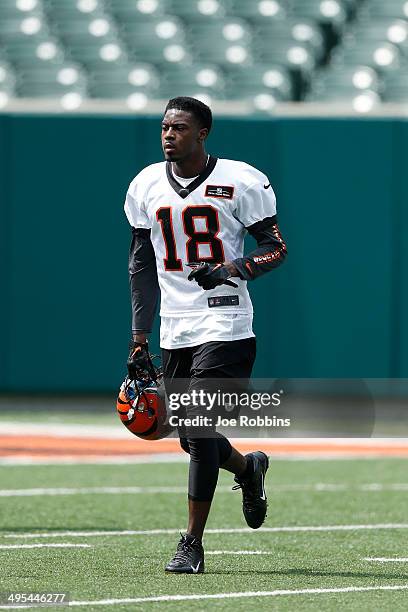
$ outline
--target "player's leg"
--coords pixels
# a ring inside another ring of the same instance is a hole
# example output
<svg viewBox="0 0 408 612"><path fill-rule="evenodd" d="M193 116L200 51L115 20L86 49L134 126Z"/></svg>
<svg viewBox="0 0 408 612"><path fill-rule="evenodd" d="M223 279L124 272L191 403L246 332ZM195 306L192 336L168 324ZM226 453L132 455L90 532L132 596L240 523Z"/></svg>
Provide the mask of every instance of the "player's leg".
<svg viewBox="0 0 408 612"><path fill-rule="evenodd" d="M223 358L223 365L221 371L222 376L226 378L234 378L242 381L241 385L245 386L250 379L256 355L256 338L250 338L238 342L235 349L240 356L239 360ZM220 467L236 476L245 477L249 477L253 471L253 464L251 456L242 455L236 448L232 447L229 441L222 434L217 433L218 438L220 461Z"/></svg>
<svg viewBox="0 0 408 612"><path fill-rule="evenodd" d="M201 540L207 520L218 479L219 466L220 462L218 445L216 439L212 437L208 438L204 437L192 437L188 435L188 442L190 450L189 483L188 491L189 511L187 533L188 533Z"/></svg>
<svg viewBox="0 0 408 612"><path fill-rule="evenodd" d="M231 449L227 459L223 461L220 465L221 468L232 473L237 476L240 476L246 472L248 466L248 462L246 456L241 454L239 451L230 445ZM223 439L227 440L226 438Z"/></svg>
<svg viewBox="0 0 408 612"><path fill-rule="evenodd" d="M188 532L201 539L205 526L218 479L219 467L224 465L237 475L245 474L251 461L247 459L235 449L231 445L225 437L215 431L215 427L209 431L207 427L202 435L195 436L193 432L186 431L190 452L189 491L189 519ZM209 380L226 379L241 379L244 385L249 378L255 358L256 348L255 338L228 342L209 342L194 348L191 371L192 375L190 391L195 388L199 390L206 386Z"/></svg>
<svg viewBox="0 0 408 612"><path fill-rule="evenodd" d="M268 457L261 451L255 451L244 456L237 449L233 448L228 440L222 434L216 433L219 450L220 467L235 474L236 488L242 489L243 501L243 514L248 525L255 529L261 526L266 516L267 504L264 482L266 472L269 466ZM206 376L211 372L211 377L240 380L240 384L244 389L251 375L256 353L256 342L254 337L229 343L209 343L198 348L198 353L201 358L199 363L204 364L205 368L201 373L200 369L195 370L195 377ZM197 362L197 353L194 351L193 368ZM190 449L194 442L189 439Z"/></svg>
<svg viewBox="0 0 408 612"><path fill-rule="evenodd" d="M193 427L186 431L187 443L190 456L188 500L188 512L189 516L187 530L179 542L175 556L166 567L166 572L183 573L201 573L204 569L204 553L201 540L210 509L218 478L219 466L228 460L231 455L231 445L226 438L216 433L214 425L211 431L202 432ZM241 361L246 353L236 342L220 343L212 342L191 349L192 353L190 392L194 390L200 391L205 386L209 379L227 377L232 375L228 371L228 362ZM168 352L164 352L164 366L168 376L172 376L181 371L172 360ZM201 407L190 407L187 411L187 416L193 417L203 412ZM237 367L234 372L241 372L242 368ZM224 350L224 344L230 345L229 349Z"/></svg>
<svg viewBox="0 0 408 612"><path fill-rule="evenodd" d="M180 391L177 384L177 379L186 380L190 378L190 374L192 359L191 349L187 348L182 349L174 349L170 350L166 349L161 349L162 356L163 378L167 396L172 392L172 384L175 384L175 391ZM186 453L190 453L188 442L185 433L184 428L179 427L178 430L180 446Z"/></svg>
<svg viewBox="0 0 408 612"><path fill-rule="evenodd" d="M215 435L215 428L211 435L203 434L202 428L185 428L185 439L190 457L188 495L188 524L186 532L181 538L175 555L166 568L166 572L183 573L200 573L204 571L204 551L201 542L205 525L207 520L218 478L220 460L218 439ZM197 382L192 378L188 390L190 394L194 389L198 390L202 388L202 381ZM197 412L187 409L187 416L191 418L201 413L199 407Z"/></svg>
<svg viewBox="0 0 408 612"><path fill-rule="evenodd" d="M179 542L176 554L166 568L166 571L180 573L201 573L204 569L204 553L201 540L210 509L218 478L219 467L223 465L235 474L253 479L254 470L252 459L241 455L237 450L232 448L228 440L214 430L208 435L195 435L196 431L186 430L190 456L189 483L189 519L187 532ZM202 389L207 380L219 378L249 378L255 357L255 339L249 339L244 341L216 342L206 343L192 349L193 355L191 370L192 377L189 391ZM189 416L195 416L194 411L187 411Z"/></svg>
<svg viewBox="0 0 408 612"><path fill-rule="evenodd" d="M189 521L187 532L183 534L178 544L176 554L166 567L166 572L179 573L202 573L204 570L204 553L201 542L202 532L197 530L197 525L193 522ZM164 380L167 394L171 392L174 384L175 392L180 392L180 385L183 386L182 380L186 381L190 379L191 374L192 354L191 349L176 349L172 350L162 349L162 359ZM199 523L205 523L211 502L207 500L203 501L195 501L189 499L189 516L193 515L199 518ZM180 444L183 450L190 454L190 448L185 431L185 427L179 427L178 429ZM193 513L190 507L193 503L197 504ZM179 409L179 415L181 416L181 409Z"/></svg>

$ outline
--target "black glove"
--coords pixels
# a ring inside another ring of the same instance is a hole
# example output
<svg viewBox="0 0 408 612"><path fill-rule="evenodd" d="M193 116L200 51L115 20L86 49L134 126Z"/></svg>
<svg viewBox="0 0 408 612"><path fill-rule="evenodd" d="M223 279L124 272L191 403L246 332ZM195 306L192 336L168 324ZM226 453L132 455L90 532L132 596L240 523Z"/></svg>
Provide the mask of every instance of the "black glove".
<svg viewBox="0 0 408 612"><path fill-rule="evenodd" d="M129 378L132 380L148 377L154 380L157 379L155 369L151 360L148 348L148 343L141 343L132 340L129 345L130 351L127 362L127 366Z"/></svg>
<svg viewBox="0 0 408 612"><path fill-rule="evenodd" d="M232 281L226 280L230 277L230 273L226 267L221 264L211 264L204 262L195 265L191 264L194 268L187 278L191 281L194 280L205 290L209 290L224 284L234 287L239 286Z"/></svg>

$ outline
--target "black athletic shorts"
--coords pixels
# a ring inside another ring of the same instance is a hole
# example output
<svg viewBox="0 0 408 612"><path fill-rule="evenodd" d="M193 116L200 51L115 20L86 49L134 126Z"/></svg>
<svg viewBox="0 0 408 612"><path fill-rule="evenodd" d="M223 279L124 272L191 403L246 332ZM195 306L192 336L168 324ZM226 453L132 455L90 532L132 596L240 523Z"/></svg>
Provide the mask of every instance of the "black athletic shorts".
<svg viewBox="0 0 408 612"><path fill-rule="evenodd" d="M162 349L162 358L164 381L176 378L188 379L201 378L225 378L248 379L251 374L256 354L256 341L255 337L231 341L212 341L197 346L177 349Z"/></svg>
<svg viewBox="0 0 408 612"><path fill-rule="evenodd" d="M228 392L243 390L247 387L255 359L256 353L256 341L255 337L232 341L216 341L204 343L198 346L178 349L162 349L162 359L164 383L168 397L172 394L204 390L208 392L213 392L217 390ZM202 415L207 416L212 415L214 424L219 414L224 415L225 406L221 405L214 406L210 414L202 404L196 405L191 404L178 409L178 415L192 418ZM216 427L206 426L202 429L194 427L179 430L179 435L189 437L205 437L212 436ZM231 411L228 416L232 418L238 416Z"/></svg>

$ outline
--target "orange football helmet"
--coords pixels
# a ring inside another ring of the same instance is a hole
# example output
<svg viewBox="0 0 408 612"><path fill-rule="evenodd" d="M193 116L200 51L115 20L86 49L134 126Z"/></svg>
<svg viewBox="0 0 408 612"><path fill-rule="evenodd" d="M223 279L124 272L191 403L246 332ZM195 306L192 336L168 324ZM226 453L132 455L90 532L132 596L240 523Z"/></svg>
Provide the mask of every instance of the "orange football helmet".
<svg viewBox="0 0 408 612"><path fill-rule="evenodd" d="M122 384L120 388L116 406L119 417L122 422L129 431L140 438L147 440L157 440L166 437L175 429L169 425L164 390L163 377L159 370L156 370L157 380L147 379L141 380L132 380L127 376Z"/></svg>

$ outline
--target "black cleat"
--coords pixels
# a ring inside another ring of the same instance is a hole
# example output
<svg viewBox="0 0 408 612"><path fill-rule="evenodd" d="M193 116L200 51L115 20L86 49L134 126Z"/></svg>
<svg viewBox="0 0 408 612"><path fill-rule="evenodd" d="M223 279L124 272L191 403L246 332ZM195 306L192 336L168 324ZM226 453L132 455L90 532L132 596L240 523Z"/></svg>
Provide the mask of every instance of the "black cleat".
<svg viewBox="0 0 408 612"><path fill-rule="evenodd" d="M266 517L267 505L267 498L264 486L264 478L269 466L269 458L261 451L257 451L249 454L253 460L254 470L253 474L248 478L243 478L235 477L234 481L238 484L233 487L234 490L241 488L243 496L243 513L248 526L254 529L258 529L263 523Z"/></svg>
<svg viewBox="0 0 408 612"><path fill-rule="evenodd" d="M178 544L176 554L166 567L164 571L172 573L179 573L196 574L204 572L204 551L201 541L189 534L183 534Z"/></svg>

